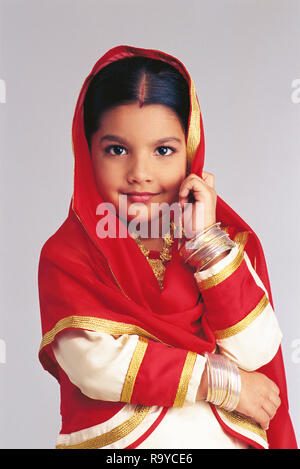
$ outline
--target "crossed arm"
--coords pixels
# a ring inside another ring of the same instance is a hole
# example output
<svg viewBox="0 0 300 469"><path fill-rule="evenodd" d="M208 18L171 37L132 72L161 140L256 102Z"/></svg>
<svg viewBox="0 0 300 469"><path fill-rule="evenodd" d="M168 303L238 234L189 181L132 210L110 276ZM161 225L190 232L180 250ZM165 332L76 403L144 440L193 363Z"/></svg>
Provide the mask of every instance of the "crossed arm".
<svg viewBox="0 0 300 469"><path fill-rule="evenodd" d="M83 330L68 330L59 335L53 344L53 349L56 359L71 381L85 394L93 399L132 403L137 404L181 407L186 403L193 403L197 400L205 399L207 394L206 361L203 356L194 352L177 348L135 335L123 335L116 337L105 333ZM242 382L242 392L237 410L255 420L266 430L280 403L278 387L264 375L255 371L270 361L277 352L282 336L273 310L268 299L268 294L251 263L245 251L238 245L203 271L193 274L204 300L206 317L215 335L219 352L236 362L240 370Z"/></svg>

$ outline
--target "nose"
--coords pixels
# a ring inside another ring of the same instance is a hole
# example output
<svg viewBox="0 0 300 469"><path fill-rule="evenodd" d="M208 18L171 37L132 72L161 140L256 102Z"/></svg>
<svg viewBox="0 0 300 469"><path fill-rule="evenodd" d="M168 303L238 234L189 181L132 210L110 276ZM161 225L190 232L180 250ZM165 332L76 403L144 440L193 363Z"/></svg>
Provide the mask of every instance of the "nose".
<svg viewBox="0 0 300 469"><path fill-rule="evenodd" d="M127 173L127 179L130 184L136 183L140 184L144 182L150 182L154 179L151 174L151 163L145 154L141 154L137 156L133 156L130 162Z"/></svg>

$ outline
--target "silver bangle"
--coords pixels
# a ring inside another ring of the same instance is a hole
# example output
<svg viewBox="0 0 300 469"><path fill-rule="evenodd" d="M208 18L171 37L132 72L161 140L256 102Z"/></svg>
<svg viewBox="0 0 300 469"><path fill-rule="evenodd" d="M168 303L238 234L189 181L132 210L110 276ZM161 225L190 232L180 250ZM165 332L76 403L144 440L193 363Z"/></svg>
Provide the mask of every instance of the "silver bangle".
<svg viewBox="0 0 300 469"><path fill-rule="evenodd" d="M239 402L241 390L241 380L239 371L237 365L231 360L221 354L205 353L205 355L207 362L207 374L208 388L206 401L220 407L229 412L231 412L235 410Z"/></svg>
<svg viewBox="0 0 300 469"><path fill-rule="evenodd" d="M236 246L235 242L230 239L228 234L223 230L219 226L221 222L219 222L212 225L196 235L193 239L186 241L180 250L180 255L182 256L185 263L189 263L193 267L197 267L198 271L203 269L206 265L221 254L231 249Z"/></svg>

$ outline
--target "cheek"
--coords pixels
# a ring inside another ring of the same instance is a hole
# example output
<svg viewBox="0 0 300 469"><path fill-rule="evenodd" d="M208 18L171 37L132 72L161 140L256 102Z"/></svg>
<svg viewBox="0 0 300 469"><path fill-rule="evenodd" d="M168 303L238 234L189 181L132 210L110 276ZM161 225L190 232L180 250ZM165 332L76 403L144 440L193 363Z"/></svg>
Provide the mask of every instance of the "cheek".
<svg viewBox="0 0 300 469"><path fill-rule="evenodd" d="M104 165L102 165L102 167L99 163L98 165L94 165L93 168L95 179L96 186L99 193L103 199L107 201L111 201L112 197L112 193L114 185L112 184L116 183L116 178L113 177L113 173Z"/></svg>
<svg viewBox="0 0 300 469"><path fill-rule="evenodd" d="M167 172L169 173L165 175L165 182L167 188L168 186L169 190L171 190L175 191L178 190L183 180L185 179L186 175L186 169L184 165L182 168L177 168L176 172L171 170Z"/></svg>
<svg viewBox="0 0 300 469"><path fill-rule="evenodd" d="M94 164L94 171L95 177L98 187L101 186L107 188L107 189L112 188L117 184L118 178L118 171L110 165L105 164L105 162L98 160L96 164Z"/></svg>

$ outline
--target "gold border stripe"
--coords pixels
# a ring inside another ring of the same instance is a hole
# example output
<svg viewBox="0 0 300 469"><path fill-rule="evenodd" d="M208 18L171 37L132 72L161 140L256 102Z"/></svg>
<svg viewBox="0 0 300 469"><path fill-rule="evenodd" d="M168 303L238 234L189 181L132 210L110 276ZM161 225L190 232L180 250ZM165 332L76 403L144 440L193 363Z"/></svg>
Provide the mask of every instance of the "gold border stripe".
<svg viewBox="0 0 300 469"><path fill-rule="evenodd" d="M239 246L238 254L230 264L225 267L220 272L216 274L211 276L204 280L197 280L197 285L201 291L205 290L217 285L229 277L234 271L238 269L244 258L244 248L247 241L248 236L248 232L241 232L235 236L234 240Z"/></svg>
<svg viewBox="0 0 300 469"><path fill-rule="evenodd" d="M241 244L244 248L248 239L248 236L249 232L247 231L243 231L245 232L239 232L235 235L234 240L236 242L240 244Z"/></svg>
<svg viewBox="0 0 300 469"><path fill-rule="evenodd" d="M195 88L194 83L192 79L190 79L190 100L191 104L190 119L187 142L187 159L189 163L190 167L191 167L195 154L200 142L201 134L200 136L201 131L200 124L200 110L198 102Z"/></svg>
<svg viewBox="0 0 300 469"><path fill-rule="evenodd" d="M235 412L228 412L223 409L219 408L219 410L229 422L236 425L251 431L252 432L257 434L267 442L268 442L267 437L266 431L263 430L256 422L241 415Z"/></svg>
<svg viewBox="0 0 300 469"><path fill-rule="evenodd" d="M187 354L181 375L180 380L175 399L173 405L175 407L182 407L184 403L186 396L190 379L193 371L194 366L197 356L198 355L194 352L189 351Z"/></svg>
<svg viewBox="0 0 300 469"><path fill-rule="evenodd" d="M159 339L138 326L130 324L113 321L95 317L83 316L69 316L62 319L56 323L54 327L43 336L40 348L41 349L53 341L58 333L67 328L73 328L86 329L94 331L107 333L115 335L128 334L134 334L161 342Z"/></svg>
<svg viewBox="0 0 300 469"><path fill-rule="evenodd" d="M128 369L124 383L121 395L121 402L125 402L130 403L135 383L137 375L147 349L148 345L148 340L140 336L137 345L135 349Z"/></svg>
<svg viewBox="0 0 300 469"><path fill-rule="evenodd" d="M56 449L96 449L101 448L121 439L127 435L135 429L145 418L150 411L150 407L144 406L136 406L134 413L131 417L124 422L108 432L100 435L94 438L89 439L77 444L71 445L65 445L61 444L56 446Z"/></svg>
<svg viewBox="0 0 300 469"><path fill-rule="evenodd" d="M230 337L240 332L248 327L263 311L269 303L268 299L265 294L256 307L243 319L236 324L228 328L222 330L218 330L214 332L216 339L222 339Z"/></svg>
<svg viewBox="0 0 300 469"><path fill-rule="evenodd" d="M244 256L243 250L245 249L243 247L240 243L238 253L232 262L223 269L218 273L204 280L198 280L197 283L201 291L205 290L217 285L229 277L234 271L238 269L243 260Z"/></svg>

